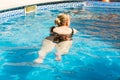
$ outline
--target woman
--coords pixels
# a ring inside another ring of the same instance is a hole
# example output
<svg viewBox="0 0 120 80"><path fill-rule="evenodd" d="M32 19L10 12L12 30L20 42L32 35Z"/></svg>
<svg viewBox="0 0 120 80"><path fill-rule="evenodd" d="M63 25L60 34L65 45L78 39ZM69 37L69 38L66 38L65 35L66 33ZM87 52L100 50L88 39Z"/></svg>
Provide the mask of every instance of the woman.
<svg viewBox="0 0 120 80"><path fill-rule="evenodd" d="M69 50L72 44L72 35L76 33L77 31L78 30L69 27L70 25L70 16L66 14L62 13L60 14L59 14L55 20L55 24L58 25L53 27L50 29L50 36L46 37L43 42L42 46L39 52L38 51L39 57L40 58L38 58L33 62L38 63L42 63L46 55L51 51L52 51L53 48L56 48L57 52L54 54L56 54L56 58L54 58L58 61L60 61L62 59L61 56L68 53Z"/></svg>

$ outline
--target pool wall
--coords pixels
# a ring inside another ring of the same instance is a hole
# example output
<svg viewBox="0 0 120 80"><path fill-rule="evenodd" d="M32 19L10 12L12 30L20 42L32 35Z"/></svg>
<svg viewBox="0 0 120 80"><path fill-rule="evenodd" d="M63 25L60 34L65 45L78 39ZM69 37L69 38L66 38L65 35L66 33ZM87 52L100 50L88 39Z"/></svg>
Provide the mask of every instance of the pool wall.
<svg viewBox="0 0 120 80"><path fill-rule="evenodd" d="M108 3L99 1L87 1L83 2L79 1L65 1L57 0L57 2L54 1L56 0L52 0L52 3L51 0L47 1L49 0L46 0L46 1L42 3L43 2L39 2L39 5L37 1L38 0L36 0L36 4L35 1L33 5L32 0L31 1L29 4L24 4L26 3L22 4L25 6L18 7L12 8L11 10L11 6L9 9L1 10L0 11L0 24L3 23L12 18L21 17L19 16L24 16L26 15L25 10L25 8L26 6L35 5L37 6L37 10L35 11L42 11L40 12L44 11L56 9L69 8L83 7L83 9L90 11L95 10L97 11L108 12L110 13L111 11L110 10L114 11L119 13L120 11L120 3L118 2L112 2Z"/></svg>
<svg viewBox="0 0 120 80"><path fill-rule="evenodd" d="M42 11L40 12L44 11L56 9L58 9L62 8L60 9L65 8L69 8L82 7L83 5L83 3L81 2L77 3L79 2L67 1L63 1L65 2L53 2L45 3L37 4L33 4L37 6L37 11ZM22 6L24 7L19 7L11 9L3 10L0 11L0 24L3 23L12 18L23 16L24 16L26 15L25 11L25 7L27 6ZM29 6L31 5L26 5Z"/></svg>
<svg viewBox="0 0 120 80"><path fill-rule="evenodd" d="M12 9L12 8L24 6L36 4L42 3L53 2L58 1L56 2L61 1L65 1L63 0L4 0L0 1L0 10Z"/></svg>

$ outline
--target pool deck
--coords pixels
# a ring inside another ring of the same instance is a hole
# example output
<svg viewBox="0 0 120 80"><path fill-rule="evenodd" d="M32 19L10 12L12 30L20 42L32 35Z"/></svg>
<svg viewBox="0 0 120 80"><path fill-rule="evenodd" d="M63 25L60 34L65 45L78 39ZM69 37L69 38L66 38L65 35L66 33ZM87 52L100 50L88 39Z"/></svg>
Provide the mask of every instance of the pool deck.
<svg viewBox="0 0 120 80"><path fill-rule="evenodd" d="M61 1L66 1L64 0L1 0L0 3L0 10L4 10L13 8L25 6L30 5L42 3L52 2Z"/></svg>

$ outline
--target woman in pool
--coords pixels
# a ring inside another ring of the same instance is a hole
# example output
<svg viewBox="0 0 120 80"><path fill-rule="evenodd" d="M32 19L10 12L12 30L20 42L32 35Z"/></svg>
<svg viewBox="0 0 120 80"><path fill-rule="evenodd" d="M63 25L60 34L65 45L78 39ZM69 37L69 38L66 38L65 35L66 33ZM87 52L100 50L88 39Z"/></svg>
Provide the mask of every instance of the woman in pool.
<svg viewBox="0 0 120 80"><path fill-rule="evenodd" d="M78 30L69 27L70 25L70 16L66 14L62 13L60 14L59 14L55 20L55 24L58 25L53 27L50 29L50 36L46 37L43 42L42 46L39 52L38 51L39 57L33 62L38 63L43 63L43 61L46 55L51 51L52 51L53 48L56 48L57 52L55 53L56 57L55 60L60 61L62 59L61 56L68 53L69 50L72 44L72 35L76 33L77 31Z"/></svg>

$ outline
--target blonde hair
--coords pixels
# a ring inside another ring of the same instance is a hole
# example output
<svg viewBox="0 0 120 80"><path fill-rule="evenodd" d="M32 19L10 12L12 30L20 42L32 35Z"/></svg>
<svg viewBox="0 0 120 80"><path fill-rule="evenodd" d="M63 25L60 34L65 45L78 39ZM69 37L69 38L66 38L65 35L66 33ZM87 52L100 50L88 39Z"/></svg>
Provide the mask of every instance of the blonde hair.
<svg viewBox="0 0 120 80"><path fill-rule="evenodd" d="M70 16L67 14L62 13L60 14L59 14L55 20L55 24L58 26L62 26L66 25L67 26L70 19Z"/></svg>

